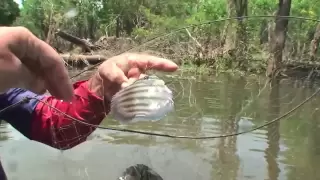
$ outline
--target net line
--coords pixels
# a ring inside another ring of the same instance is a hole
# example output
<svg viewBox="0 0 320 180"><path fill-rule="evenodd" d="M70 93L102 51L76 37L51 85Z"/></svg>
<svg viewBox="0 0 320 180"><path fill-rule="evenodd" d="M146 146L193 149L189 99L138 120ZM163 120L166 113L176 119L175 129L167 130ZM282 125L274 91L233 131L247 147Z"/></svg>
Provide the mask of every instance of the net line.
<svg viewBox="0 0 320 180"><path fill-rule="evenodd" d="M318 88L313 94L308 97L303 101L290 110L276 118L268 122L258 126L249 130L236 133L227 134L215 136L198 136L200 137L192 136L179 136L167 134L155 133L142 131L130 130L131 129L117 128L107 127L99 125L95 125L87 122L82 121L71 116L65 113L54 107L47 102L42 100L37 99L33 97L28 97L24 99L1 110L0 109L0 114L7 110L8 110L28 101L29 100L34 99L48 106L54 110L76 122L80 123L84 125L90 126L95 128L109 130L114 131L125 132L141 134L155 136L165 137L169 138L190 139L210 139L221 138L240 135L243 134L249 133L267 126L280 120L286 117L294 112L308 102L314 97L320 93L320 88ZM78 136L80 137L76 137L73 139L81 139L84 137ZM68 128L70 127L65 127L61 129L63 130L64 128ZM52 130L55 131L55 129Z"/></svg>

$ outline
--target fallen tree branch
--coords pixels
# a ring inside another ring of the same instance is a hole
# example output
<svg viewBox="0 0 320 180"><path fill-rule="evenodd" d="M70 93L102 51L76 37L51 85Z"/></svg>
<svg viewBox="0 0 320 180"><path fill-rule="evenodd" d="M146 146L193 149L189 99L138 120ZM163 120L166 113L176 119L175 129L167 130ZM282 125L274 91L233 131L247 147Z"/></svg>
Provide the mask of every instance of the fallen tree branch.
<svg viewBox="0 0 320 180"><path fill-rule="evenodd" d="M60 54L60 55L66 63L76 63L78 61L86 61L90 64L94 64L99 63L103 61L107 60L107 57L100 55L81 55L65 54Z"/></svg>
<svg viewBox="0 0 320 180"><path fill-rule="evenodd" d="M68 41L79 46L83 48L84 52L91 52L91 51L96 49L99 47L97 47L91 43L86 40L79 38L67 33L62 31L59 28L55 34L67 41Z"/></svg>
<svg viewBox="0 0 320 180"><path fill-rule="evenodd" d="M200 43L198 42L196 38L194 38L188 30L189 29L185 28L186 31L189 36L196 44L198 48L198 53L200 58L203 58L203 55L204 49Z"/></svg>
<svg viewBox="0 0 320 180"><path fill-rule="evenodd" d="M195 41L195 42L200 49L203 49L201 44L197 41L197 39L193 37L187 28L185 28L186 31L190 38L194 41Z"/></svg>

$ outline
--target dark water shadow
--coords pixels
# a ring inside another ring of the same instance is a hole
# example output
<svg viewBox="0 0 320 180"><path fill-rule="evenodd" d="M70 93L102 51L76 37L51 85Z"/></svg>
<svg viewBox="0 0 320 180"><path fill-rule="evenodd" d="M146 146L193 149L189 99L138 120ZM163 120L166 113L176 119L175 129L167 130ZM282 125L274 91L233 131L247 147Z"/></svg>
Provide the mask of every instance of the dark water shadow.
<svg viewBox="0 0 320 180"><path fill-rule="evenodd" d="M279 145L280 137L280 131L279 129L280 125L280 121L278 121L266 127L267 131L267 142L268 146L265 150L265 157L267 164L268 176L268 180L277 180L280 172L280 169L277 160L279 153L280 149ZM279 80L275 79L270 82L269 101L268 106L267 121L270 121L280 116L280 87Z"/></svg>
<svg viewBox="0 0 320 180"><path fill-rule="evenodd" d="M245 87L246 81L244 77L241 77L232 79L233 83L229 82L231 81L230 77L225 78L226 82L223 87L222 92L225 92L222 102L224 107L225 113L223 117L220 121L220 128L221 134L232 134L238 132L239 127L239 123L240 117L237 117L237 113L241 110L243 101L246 99ZM240 162L239 158L237 154L237 136L232 136L224 138L219 138L217 148L217 154L215 163L213 166L213 178L219 180L224 180L228 179L233 180L237 179Z"/></svg>

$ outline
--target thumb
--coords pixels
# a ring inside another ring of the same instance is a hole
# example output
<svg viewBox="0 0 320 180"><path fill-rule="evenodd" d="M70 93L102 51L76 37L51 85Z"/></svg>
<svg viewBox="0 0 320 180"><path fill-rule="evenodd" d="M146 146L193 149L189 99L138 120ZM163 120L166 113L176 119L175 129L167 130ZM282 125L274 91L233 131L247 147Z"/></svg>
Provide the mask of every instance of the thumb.
<svg viewBox="0 0 320 180"><path fill-rule="evenodd" d="M41 94L45 93L47 89L46 88L44 79L40 78L42 77L37 76L33 73L25 66L22 64L21 63L18 73L19 81L18 88L28 89L29 90L37 94Z"/></svg>
<svg viewBox="0 0 320 180"><path fill-rule="evenodd" d="M120 85L125 82L128 82L128 79L122 70L114 63L111 63L105 66L101 66L103 67L99 68L99 74L101 78L105 81L114 85Z"/></svg>
<svg viewBox="0 0 320 180"><path fill-rule="evenodd" d="M102 81L102 85L104 88L104 95L109 99L121 89L121 85L129 81L125 74L124 73L116 64L112 63L101 66L101 68L99 68L98 73Z"/></svg>

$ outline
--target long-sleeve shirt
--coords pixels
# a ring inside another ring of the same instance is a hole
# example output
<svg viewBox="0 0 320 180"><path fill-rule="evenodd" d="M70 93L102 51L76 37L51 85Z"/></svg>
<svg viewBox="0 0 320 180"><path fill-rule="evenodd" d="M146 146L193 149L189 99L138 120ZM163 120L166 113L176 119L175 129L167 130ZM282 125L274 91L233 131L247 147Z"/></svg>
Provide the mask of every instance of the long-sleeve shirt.
<svg viewBox="0 0 320 180"><path fill-rule="evenodd" d="M21 100L27 97L31 97L36 98L12 108L0 114L0 119L6 121L25 136L31 140L37 141L58 149L62 149L63 150L71 148L85 141L86 139L95 129L94 127L79 123L62 114L62 112L76 119L92 124L97 125L101 123L105 116L109 111L108 103L103 103L103 100L88 90L87 85L87 81L78 81L73 86L75 95L71 103L69 102L64 102L51 96L39 95L33 93L27 90L17 88L13 88L6 92L0 95L0 110ZM35 99L37 99L44 101L53 107L59 110L59 111L53 109L49 106Z"/></svg>
<svg viewBox="0 0 320 180"><path fill-rule="evenodd" d="M103 100L88 90L87 85L87 81L79 81L73 85L75 95L71 103L61 101L51 96L39 95L33 93L27 90L16 88L9 89L6 93L0 94L0 110L1 110L22 100L28 97L32 97L33 99L14 107L0 113L0 120L4 120L28 138L45 144L55 148L65 150L73 147L85 141L86 139L95 129L94 127L79 123L62 114L62 112L76 119L92 124L96 125L100 124L104 117L109 111L109 103L103 103ZM6 180L7 178L0 161L0 180ZM56 108L57 110L52 109L52 107ZM39 100L44 102L37 101Z"/></svg>

